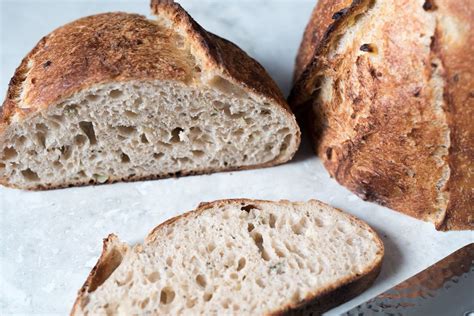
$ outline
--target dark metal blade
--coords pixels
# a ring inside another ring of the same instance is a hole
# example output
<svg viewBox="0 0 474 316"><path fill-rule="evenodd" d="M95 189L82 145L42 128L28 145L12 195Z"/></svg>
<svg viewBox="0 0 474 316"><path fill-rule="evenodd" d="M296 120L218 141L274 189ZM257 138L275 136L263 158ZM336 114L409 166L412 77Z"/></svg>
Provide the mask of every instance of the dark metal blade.
<svg viewBox="0 0 474 316"><path fill-rule="evenodd" d="M344 315L351 316L382 315L427 315L434 316L438 315L447 316L451 315L474 316L474 243L471 243L414 276L408 279L389 290L345 313Z"/></svg>

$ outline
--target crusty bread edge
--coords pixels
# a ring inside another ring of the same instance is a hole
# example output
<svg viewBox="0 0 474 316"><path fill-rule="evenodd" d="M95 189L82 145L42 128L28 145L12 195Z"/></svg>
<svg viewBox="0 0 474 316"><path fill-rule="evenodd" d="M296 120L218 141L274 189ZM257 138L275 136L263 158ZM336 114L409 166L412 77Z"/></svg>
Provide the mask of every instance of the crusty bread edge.
<svg viewBox="0 0 474 316"><path fill-rule="evenodd" d="M206 62L206 66L217 71L224 76L224 78L237 85L242 86L250 93L262 96L275 102L285 109L290 116L294 116L281 91L278 86L263 67L243 50L233 43L206 30L195 21L181 5L171 0L151 0L150 6L153 14L157 16L163 15L171 19L173 26L181 31L186 33L189 38L193 39L190 43L194 50L194 52ZM228 62L231 58L229 57L238 57L241 62L238 66ZM232 52L221 48L222 44L234 49ZM249 69L253 75L257 74L258 77L245 75Z"/></svg>
<svg viewBox="0 0 474 316"><path fill-rule="evenodd" d="M237 203L258 205L263 203L267 203L285 205L296 205L310 202L322 207L329 207L342 214L358 226L370 232L379 249L377 256L373 263L365 271L360 274L354 274L349 276L342 280L337 284L320 289L311 293L304 298L297 304L288 304L275 311L271 311L268 315L286 315L299 314L306 310L316 313L315 315L320 314L360 294L372 285L381 270L384 253L384 247L383 243L376 232L366 223L356 217L337 208L316 200L310 200L307 202L291 202L287 200L274 201L247 199L242 198L240 199L226 199L200 203L196 209L171 218L152 229L145 239L145 244L152 242L156 239L159 231L165 227L169 227L186 218L198 215L207 209L214 207L223 206ZM109 255L112 245L117 244L121 247L128 247L119 242L117 236L111 234L103 241L103 251L97 263L92 270L83 286L79 291L70 315L74 315L79 311L79 306L85 297L86 292L89 290L90 285L96 282L96 278L103 278L102 283L97 284L98 287L107 279L97 273L101 269L107 270L109 265L113 265L108 255ZM108 277L113 273L113 269L107 276Z"/></svg>
<svg viewBox="0 0 474 316"><path fill-rule="evenodd" d="M123 257L130 248L125 244L120 242L117 236L113 234L109 234L107 238L103 239L103 245L102 252L96 264L89 274L85 282L79 291L71 312L70 315L75 315L79 311L80 305L86 294L95 282L97 287L104 282L120 264L117 265L115 261L114 250L115 250Z"/></svg>

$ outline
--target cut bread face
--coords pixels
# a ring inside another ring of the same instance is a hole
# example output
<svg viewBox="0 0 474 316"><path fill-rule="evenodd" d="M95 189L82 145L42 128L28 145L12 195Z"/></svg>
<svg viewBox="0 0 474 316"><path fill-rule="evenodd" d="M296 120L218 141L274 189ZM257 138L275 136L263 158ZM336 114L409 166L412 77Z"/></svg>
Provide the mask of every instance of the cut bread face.
<svg viewBox="0 0 474 316"><path fill-rule="evenodd" d="M384 251L382 243L376 234L368 225L353 217L318 201L295 203L284 201L276 202L253 200L224 200L200 205L198 209L167 221L153 230L143 243L132 247L121 242L113 234L104 240L104 252L80 292L71 315L158 314L222 314L259 315L304 310L320 313L360 293L372 283L379 272Z"/></svg>
<svg viewBox="0 0 474 316"><path fill-rule="evenodd" d="M198 173L255 166L266 163L279 163L288 159L294 152L296 138L294 126L288 125L288 117L280 110L243 96L226 95L219 90L192 88L180 83L157 81L144 82L132 81L122 84L105 84L80 93L57 105L8 129L4 136L3 154L4 166L2 172L9 183L24 188L33 188L39 185L55 187L71 183L96 183L154 176L164 177L176 174Z"/></svg>
<svg viewBox="0 0 474 316"><path fill-rule="evenodd" d="M42 189L127 180L134 180L269 166L285 162L291 159L299 145L300 135L299 129L279 90L261 66L233 44L207 32L194 22L180 6L169 1L154 1L151 6L158 21L148 20L142 16L123 13L109 13L83 18L60 28L43 39L25 59L12 80L4 106L0 126L0 182L6 185L26 189ZM69 56L63 56L62 51L70 51Z"/></svg>

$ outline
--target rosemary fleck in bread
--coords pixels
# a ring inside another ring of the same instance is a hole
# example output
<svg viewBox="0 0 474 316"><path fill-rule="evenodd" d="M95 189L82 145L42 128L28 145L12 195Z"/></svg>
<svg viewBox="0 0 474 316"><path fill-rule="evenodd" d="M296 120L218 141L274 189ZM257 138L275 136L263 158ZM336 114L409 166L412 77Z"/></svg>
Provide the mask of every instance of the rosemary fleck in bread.
<svg viewBox="0 0 474 316"><path fill-rule="evenodd" d="M314 315L322 312L360 293L374 281L380 269L384 250L382 243L376 234L368 225L353 217L318 201L313 200L305 203L277 202L250 200L224 200L201 204L198 209L167 221L153 230L142 244L131 247L121 242L113 234L104 240L103 253L80 291L71 315L129 315L146 314L221 315L225 314L250 315L276 314L292 311L312 311Z"/></svg>
<svg viewBox="0 0 474 316"><path fill-rule="evenodd" d="M474 229L474 50L474 5L470 0L423 0L409 1L395 0L320 0L307 27L296 63L294 87L289 100L294 111L309 111L315 147L330 174L361 197L390 207L420 219L434 223L436 228L444 230Z"/></svg>
<svg viewBox="0 0 474 316"><path fill-rule="evenodd" d="M11 81L0 119L0 184L27 189L45 189L87 184L163 177L269 166L285 162L292 158L299 144L300 134L298 126L279 89L262 67L235 45L204 30L178 5L170 1L152 1L152 10L157 20L149 20L142 16L124 13L109 13L83 18L61 27L42 39L23 61Z"/></svg>

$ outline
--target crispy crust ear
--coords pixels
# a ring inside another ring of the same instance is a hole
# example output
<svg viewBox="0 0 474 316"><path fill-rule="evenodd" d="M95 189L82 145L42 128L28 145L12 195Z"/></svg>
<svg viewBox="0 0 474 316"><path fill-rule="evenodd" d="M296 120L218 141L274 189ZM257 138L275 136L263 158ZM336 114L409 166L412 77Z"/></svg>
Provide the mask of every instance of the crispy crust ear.
<svg viewBox="0 0 474 316"><path fill-rule="evenodd" d="M86 294L94 291L109 278L112 273L119 267L130 248L127 244L121 242L115 234L111 234L103 240L103 248L102 253L98 261L90 273L86 281L78 293L78 295L70 315L75 315L79 313L82 308L82 303L84 302Z"/></svg>
<svg viewBox="0 0 474 316"><path fill-rule="evenodd" d="M220 37L205 30L177 3L171 0L151 0L151 12L162 22L165 18L165 24L173 25L173 30L175 30L191 39L190 43L192 47L193 54L205 64L214 69L219 70L226 80L245 87L255 93L262 93L264 97L272 100L278 103L290 113L291 112L284 97L276 84L267 74L264 68L256 61L248 55L236 45Z"/></svg>

